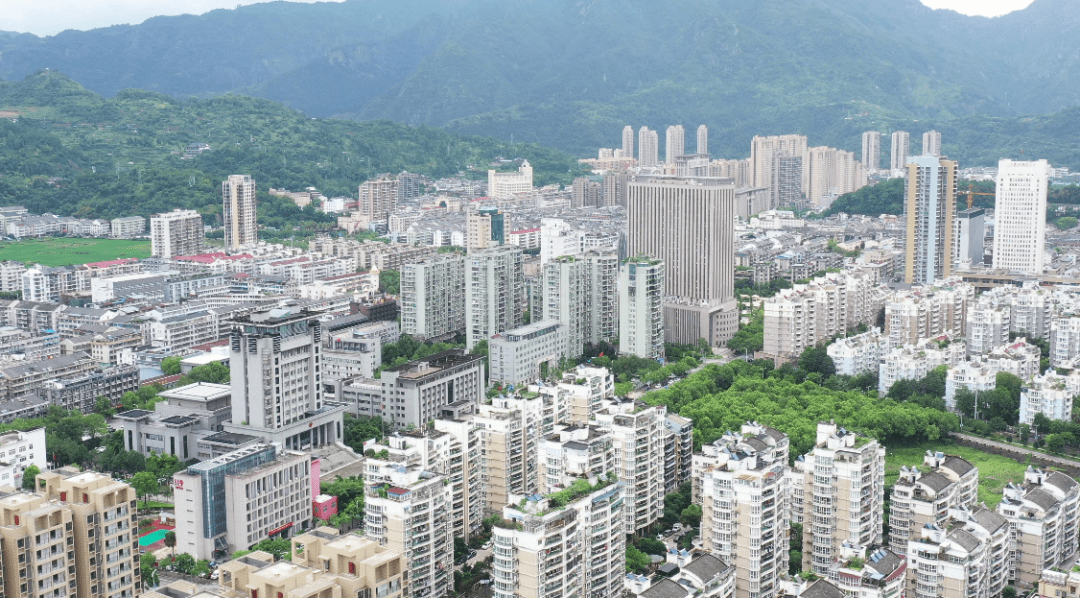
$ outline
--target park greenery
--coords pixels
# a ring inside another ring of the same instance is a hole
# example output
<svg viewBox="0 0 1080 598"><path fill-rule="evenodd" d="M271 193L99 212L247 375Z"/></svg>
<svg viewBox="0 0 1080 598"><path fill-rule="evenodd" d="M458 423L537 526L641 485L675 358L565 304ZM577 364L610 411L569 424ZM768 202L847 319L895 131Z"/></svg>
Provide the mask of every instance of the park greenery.
<svg viewBox="0 0 1080 598"><path fill-rule="evenodd" d="M52 237L41 239L22 239L15 241L0 243L0 261L14 261L40 264L51 267L83 264L125 258L145 258L151 256L151 244L149 240L140 240L89 238Z"/></svg>

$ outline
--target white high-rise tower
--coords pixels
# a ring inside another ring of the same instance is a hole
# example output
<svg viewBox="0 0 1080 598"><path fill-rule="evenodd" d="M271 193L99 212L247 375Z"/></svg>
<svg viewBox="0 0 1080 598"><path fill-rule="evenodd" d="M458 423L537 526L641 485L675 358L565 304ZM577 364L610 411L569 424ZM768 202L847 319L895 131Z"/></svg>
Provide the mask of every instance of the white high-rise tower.
<svg viewBox="0 0 1080 598"><path fill-rule="evenodd" d="M923 155L942 156L941 141L941 133L933 130L923 134L922 149Z"/></svg>
<svg viewBox="0 0 1080 598"><path fill-rule="evenodd" d="M910 136L908 132L900 131L895 131L891 137L891 161L890 166L892 170L902 169L906 168L906 164L910 149Z"/></svg>
<svg viewBox="0 0 1080 598"><path fill-rule="evenodd" d="M625 158L632 158L634 155L634 133L633 128L629 125L624 127L622 134L622 156Z"/></svg>
<svg viewBox="0 0 1080 598"><path fill-rule="evenodd" d="M234 250L257 243L256 198L256 182L248 175L231 175L222 185L224 234L224 240L226 249Z"/></svg>
<svg viewBox="0 0 1080 598"><path fill-rule="evenodd" d="M697 130L697 154L709 154L708 145L708 130L705 124L700 124Z"/></svg>
<svg viewBox="0 0 1080 598"><path fill-rule="evenodd" d="M880 167L881 143L881 133L878 131L868 131L863 133L862 138L862 148L861 161L864 168L868 173L877 171Z"/></svg>
<svg viewBox="0 0 1080 598"><path fill-rule="evenodd" d="M1043 269L1046 226L1045 218L1050 167L1046 160L1030 161L1015 161L1004 159L999 162L995 204L995 227L993 249L993 268L1033 275L1040 274Z"/></svg>
<svg viewBox="0 0 1080 598"><path fill-rule="evenodd" d="M685 154L685 132L682 125L674 125L668 127L666 131L665 160L666 164L674 164L676 157Z"/></svg>

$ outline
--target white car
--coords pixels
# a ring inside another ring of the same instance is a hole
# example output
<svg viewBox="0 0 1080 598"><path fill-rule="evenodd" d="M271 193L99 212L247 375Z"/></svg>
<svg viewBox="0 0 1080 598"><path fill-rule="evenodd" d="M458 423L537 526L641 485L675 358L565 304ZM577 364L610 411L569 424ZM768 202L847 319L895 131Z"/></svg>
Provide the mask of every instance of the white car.
<svg viewBox="0 0 1080 598"><path fill-rule="evenodd" d="M682 527L680 523L677 523L673 525L672 529L677 532L678 531L680 531Z"/></svg>

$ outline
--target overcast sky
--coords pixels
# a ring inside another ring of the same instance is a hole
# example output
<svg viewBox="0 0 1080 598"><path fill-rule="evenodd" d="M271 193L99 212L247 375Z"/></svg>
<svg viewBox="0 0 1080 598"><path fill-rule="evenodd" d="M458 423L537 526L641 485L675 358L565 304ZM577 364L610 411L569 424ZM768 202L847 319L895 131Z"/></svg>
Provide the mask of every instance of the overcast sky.
<svg viewBox="0 0 1080 598"><path fill-rule="evenodd" d="M4 0L0 14L0 30L33 33L39 35L52 35L66 29L78 29L83 30L119 24L136 24L156 15L199 14L218 8L233 8L241 4L253 4L259 0ZM996 16L1028 6L1034 0L920 0L925 4L934 8L949 8L965 14ZM308 3L314 0L294 0Z"/></svg>

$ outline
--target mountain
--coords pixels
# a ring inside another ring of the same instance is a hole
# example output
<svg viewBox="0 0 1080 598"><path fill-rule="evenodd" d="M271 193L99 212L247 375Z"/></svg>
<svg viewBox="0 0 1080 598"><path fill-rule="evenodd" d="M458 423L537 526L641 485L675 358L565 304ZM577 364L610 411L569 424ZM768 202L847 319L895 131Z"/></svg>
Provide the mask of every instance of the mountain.
<svg viewBox="0 0 1080 598"><path fill-rule="evenodd" d="M274 2L192 16L153 18L139 25L66 32L43 39L28 34L0 36L0 78L16 80L45 67L61 71L93 91L109 97L124 88L142 88L184 98L235 92L279 101L313 116L381 119L542 144L586 155L617 143L622 126L710 125L713 155L744 156L753 134L805 133L813 143L857 149L862 130L909 130L918 143L919 133L933 126L945 131L985 122L1021 129L1027 115L1054 114L1080 103L1080 3L1064 0L1037 0L1027 9L991 19L929 9L916 0L772 0L768 2L669 0L663 3L636 0L351 0L340 3L297 4ZM971 164L1008 150L1006 146L964 147L970 139L945 135L944 151Z"/></svg>
<svg viewBox="0 0 1080 598"><path fill-rule="evenodd" d="M200 210L211 221L220 211L220 183L230 174L251 174L258 183L260 202L275 202L265 193L270 187L300 190L313 185L328 196L356 196L358 184L380 173L405 170L438 177L464 172L475 178L484 177L489 163L497 157L524 158L532 162L538 183L569 183L579 165L569 154L524 143L513 145L493 139L467 136L432 127L414 127L383 120L363 122L313 118L269 100L233 95L181 101L161 93L123 89L110 99L87 90L56 70L34 73L20 82L0 82L0 200L4 205L21 204L33 212L101 218L149 214L180 207ZM209 144L210 151L186 153L188 144ZM313 214L293 214L298 218L315 218Z"/></svg>

